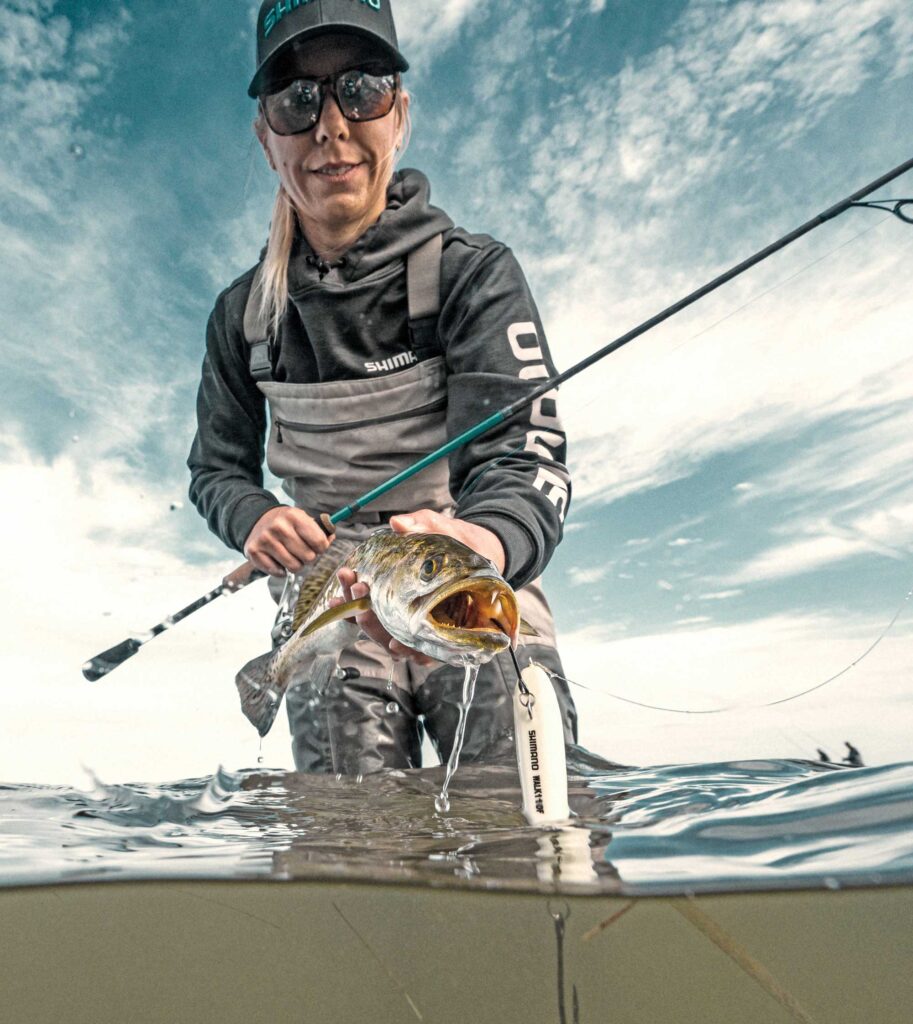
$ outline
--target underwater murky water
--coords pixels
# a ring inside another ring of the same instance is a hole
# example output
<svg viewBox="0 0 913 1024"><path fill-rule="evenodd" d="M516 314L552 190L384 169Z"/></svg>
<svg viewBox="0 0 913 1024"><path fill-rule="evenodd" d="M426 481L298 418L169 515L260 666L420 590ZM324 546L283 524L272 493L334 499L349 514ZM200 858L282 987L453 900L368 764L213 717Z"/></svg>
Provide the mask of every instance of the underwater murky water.
<svg viewBox="0 0 913 1024"><path fill-rule="evenodd" d="M566 828L534 828L523 822L516 765L463 765L450 786L451 811L435 812L445 768L389 772L358 779L251 770L168 784L97 785L89 791L50 786L0 785L0 886L101 879L258 877L404 881L438 886L641 893L877 884L913 879L913 763L871 768L838 768L811 762L771 760L636 769L613 766L579 750L569 764L572 819Z"/></svg>

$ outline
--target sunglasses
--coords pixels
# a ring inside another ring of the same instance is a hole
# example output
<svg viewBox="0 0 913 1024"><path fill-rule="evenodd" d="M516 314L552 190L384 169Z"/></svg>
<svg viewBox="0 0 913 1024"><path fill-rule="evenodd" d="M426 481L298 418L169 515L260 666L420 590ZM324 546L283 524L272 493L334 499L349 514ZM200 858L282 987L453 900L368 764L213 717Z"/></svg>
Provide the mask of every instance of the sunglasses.
<svg viewBox="0 0 913 1024"><path fill-rule="evenodd" d="M345 119L352 122L362 122L380 119L390 113L393 108L397 91L397 76L384 67L360 67L346 70L320 78L298 78L282 86L279 90L260 97L260 105L267 122L274 133L285 136L304 133L313 129L319 121L327 95L334 97Z"/></svg>

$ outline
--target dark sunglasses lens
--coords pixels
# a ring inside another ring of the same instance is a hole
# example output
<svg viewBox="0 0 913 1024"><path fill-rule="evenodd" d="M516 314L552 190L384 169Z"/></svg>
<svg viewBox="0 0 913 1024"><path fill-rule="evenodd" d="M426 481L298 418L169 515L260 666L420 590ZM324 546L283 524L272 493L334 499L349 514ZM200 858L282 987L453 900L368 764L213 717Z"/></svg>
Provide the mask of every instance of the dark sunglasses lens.
<svg viewBox="0 0 913 1024"><path fill-rule="evenodd" d="M293 82L280 91L263 97L262 101L267 121L275 133L285 135L294 134L309 130L315 126L320 116L321 96L321 87L317 82L301 79Z"/></svg>
<svg viewBox="0 0 913 1024"><path fill-rule="evenodd" d="M396 91L395 75L389 74L375 74L359 69L354 69L342 73L336 80L336 92L342 112L346 118L352 121L367 121L377 119L391 112L394 104Z"/></svg>

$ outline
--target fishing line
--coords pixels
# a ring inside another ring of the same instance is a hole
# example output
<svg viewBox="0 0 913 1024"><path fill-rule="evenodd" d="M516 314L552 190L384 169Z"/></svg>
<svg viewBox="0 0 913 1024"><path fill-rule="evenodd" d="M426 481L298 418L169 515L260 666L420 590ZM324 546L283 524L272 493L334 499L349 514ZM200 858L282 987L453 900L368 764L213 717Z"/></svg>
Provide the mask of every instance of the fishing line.
<svg viewBox="0 0 913 1024"><path fill-rule="evenodd" d="M889 633L913 597L912 587L902 601L890 621L873 642L855 659L838 672L819 683L784 698L757 704L733 704L717 708L703 710L674 708L649 704L600 688L591 687L569 678L542 666L548 674L569 684L594 693L643 708L669 713L689 715L706 715L726 713L733 711L756 710L782 705L821 689L842 677L868 657Z"/></svg>
<svg viewBox="0 0 913 1024"><path fill-rule="evenodd" d="M813 260L789 276L753 296L744 303L726 314L719 319L703 328L668 351L651 364L654 368L660 366L673 355L694 341L755 303L800 277L812 268L825 261L844 248L851 245L867 234L883 226L887 221L880 221L865 228L848 239ZM595 395L576 409L576 417L598 400L604 400L604 395Z"/></svg>
<svg viewBox="0 0 913 1024"><path fill-rule="evenodd" d="M862 654L838 672L821 682L788 697L756 705L744 705L738 704L704 710L672 708L644 703L606 690L593 688L554 673L549 673L571 685L643 708L677 714L694 715L720 714L738 710L755 710L787 703L819 690L840 678L858 665L877 647L892 628L913 596L913 588L905 597L887 626ZM741 305L680 343L664 355L660 362L761 299L800 277L841 250L853 244L866 235L883 226L886 221L881 221L865 228L846 240L805 265L794 273L754 296ZM912 223L902 211L902 207L910 204L910 200L886 199L871 203L857 203L853 205L872 208L893 214L906 222ZM599 396L595 396L580 408L585 409L594 403ZM893 210L877 203L895 203Z"/></svg>
<svg viewBox="0 0 913 1024"><path fill-rule="evenodd" d="M869 226L842 243L813 260L789 276L749 299L743 304L701 330L672 349L666 354L666 358L745 309L767 296L800 277L816 265L825 261L844 248L851 245L864 236L883 226L884 221Z"/></svg>

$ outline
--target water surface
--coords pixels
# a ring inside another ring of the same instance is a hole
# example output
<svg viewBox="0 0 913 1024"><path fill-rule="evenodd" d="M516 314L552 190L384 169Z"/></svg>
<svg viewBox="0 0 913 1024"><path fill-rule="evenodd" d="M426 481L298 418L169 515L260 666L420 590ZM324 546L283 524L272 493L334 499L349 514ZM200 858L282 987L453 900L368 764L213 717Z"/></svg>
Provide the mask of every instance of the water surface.
<svg viewBox="0 0 913 1024"><path fill-rule="evenodd" d="M531 828L522 818L516 765L462 765L450 788L450 811L435 811L444 767L343 778L264 770L218 771L212 777L168 783L117 785L98 783L85 791L67 787L0 785L0 886L88 880L162 878L329 878L362 881L398 881L438 886L579 892L663 893L892 883L913 880L913 763L869 768L842 768L815 762L767 760L640 768L614 766L578 749L569 770L572 819L562 828Z"/></svg>

